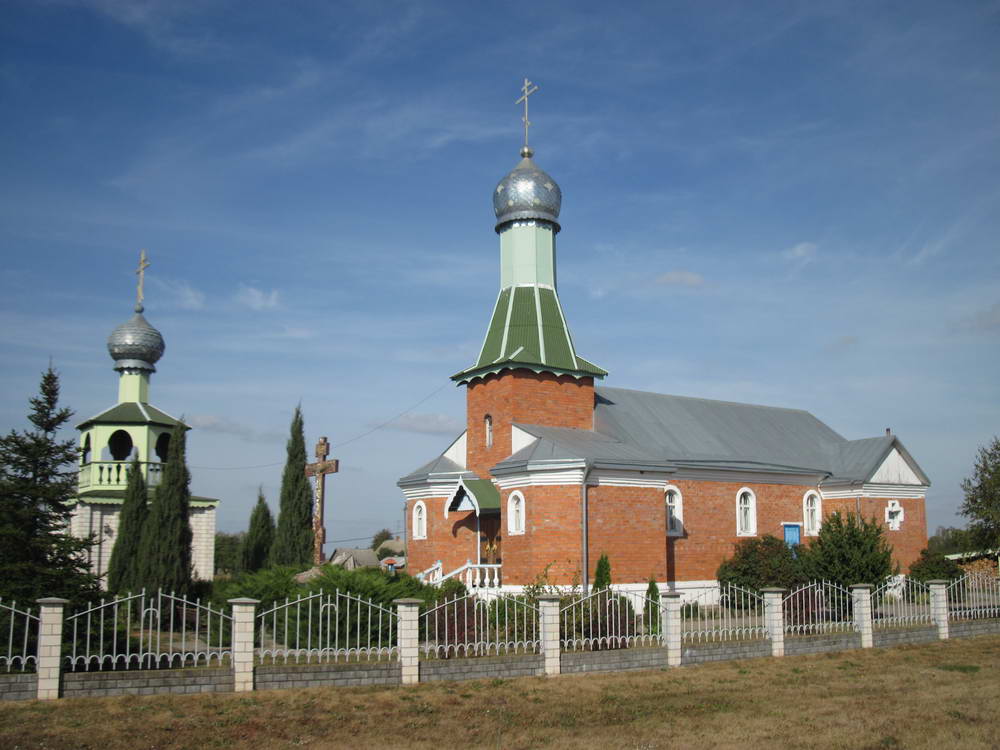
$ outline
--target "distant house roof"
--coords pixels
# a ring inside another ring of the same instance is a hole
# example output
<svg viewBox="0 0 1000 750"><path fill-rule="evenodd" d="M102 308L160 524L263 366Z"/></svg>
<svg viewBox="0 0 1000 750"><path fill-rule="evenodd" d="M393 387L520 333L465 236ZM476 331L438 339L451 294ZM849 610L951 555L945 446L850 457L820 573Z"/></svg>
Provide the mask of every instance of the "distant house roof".
<svg viewBox="0 0 1000 750"><path fill-rule="evenodd" d="M386 549L395 555L402 555L405 551L405 543L401 537L395 537L386 540L381 543L375 552L377 553L381 552Z"/></svg>
<svg viewBox="0 0 1000 750"><path fill-rule="evenodd" d="M190 429L186 424L148 403L130 402L122 402L78 424L77 428L82 429L96 423L139 424L155 424L172 427L178 425Z"/></svg>
<svg viewBox="0 0 1000 750"><path fill-rule="evenodd" d="M375 552L369 548L339 548L334 550L330 560L331 564L344 566L344 568L351 569L363 567L379 567L379 561Z"/></svg>
<svg viewBox="0 0 1000 750"><path fill-rule="evenodd" d="M800 410L661 394L608 387L596 387L594 431L524 424L516 426L537 439L492 468L496 475L570 461L590 461L600 466L625 469L672 471L683 468L717 469L818 475L825 482L872 482L872 478L892 451L897 450L915 484L930 485L930 481L896 436L892 435L849 441L811 414ZM463 469L442 456L436 462L447 461L456 473ZM432 462L426 466L440 469L443 464ZM420 470L406 479L414 480Z"/></svg>

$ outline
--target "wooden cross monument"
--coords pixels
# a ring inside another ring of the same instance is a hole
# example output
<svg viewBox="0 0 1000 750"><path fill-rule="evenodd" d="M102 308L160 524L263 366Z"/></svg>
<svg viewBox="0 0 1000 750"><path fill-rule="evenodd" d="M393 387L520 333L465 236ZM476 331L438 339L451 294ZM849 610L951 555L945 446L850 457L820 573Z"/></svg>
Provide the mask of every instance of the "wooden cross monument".
<svg viewBox="0 0 1000 750"><path fill-rule="evenodd" d="M329 453L329 444L326 437L320 437L315 450L317 462L305 465L305 476L314 476L316 480L313 519L314 547L313 560L315 566L321 565L324 561L323 547L326 539L324 523L325 476L339 471L339 463L337 459L326 460Z"/></svg>

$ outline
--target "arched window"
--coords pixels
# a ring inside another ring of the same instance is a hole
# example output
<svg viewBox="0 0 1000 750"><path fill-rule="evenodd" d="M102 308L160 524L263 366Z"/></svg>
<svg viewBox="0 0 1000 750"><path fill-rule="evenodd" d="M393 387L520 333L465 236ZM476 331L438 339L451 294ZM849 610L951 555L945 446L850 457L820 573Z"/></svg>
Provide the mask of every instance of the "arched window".
<svg viewBox="0 0 1000 750"><path fill-rule="evenodd" d="M748 488L744 487L737 493L737 535L744 536L753 536L757 534L756 500L755 494Z"/></svg>
<svg viewBox="0 0 1000 750"><path fill-rule="evenodd" d="M492 448L493 444L493 421L491 415L487 414L484 418L484 424L485 444L487 448Z"/></svg>
<svg viewBox="0 0 1000 750"><path fill-rule="evenodd" d="M679 489L672 485L668 485L665 489L666 521L666 530L668 536L683 536L683 502L682 495Z"/></svg>
<svg viewBox="0 0 1000 750"><path fill-rule="evenodd" d="M418 501L414 506L412 513L412 525L413 539L426 539L427 532L426 521L426 506L422 501Z"/></svg>
<svg viewBox="0 0 1000 750"><path fill-rule="evenodd" d="M822 516L820 496L815 492L810 491L805 494L803 501L803 510L804 532L806 536L814 536L818 535L820 529Z"/></svg>
<svg viewBox="0 0 1000 750"><path fill-rule="evenodd" d="M525 517L526 512L525 499L521 492L515 491L509 496L507 504L507 518L508 534L513 535L524 534L526 526Z"/></svg>
<svg viewBox="0 0 1000 750"><path fill-rule="evenodd" d="M91 438L89 432L85 437L81 453L81 464L84 465L90 463L91 457Z"/></svg>
<svg viewBox="0 0 1000 750"><path fill-rule="evenodd" d="M108 448L111 454L112 460L119 461L123 461L128 459L133 449L133 442L131 437L127 431L123 430L116 430L110 437L108 443Z"/></svg>
<svg viewBox="0 0 1000 750"><path fill-rule="evenodd" d="M169 454L169 448L171 436L167 431L159 435L155 444L155 452L160 461L164 463L166 462Z"/></svg>

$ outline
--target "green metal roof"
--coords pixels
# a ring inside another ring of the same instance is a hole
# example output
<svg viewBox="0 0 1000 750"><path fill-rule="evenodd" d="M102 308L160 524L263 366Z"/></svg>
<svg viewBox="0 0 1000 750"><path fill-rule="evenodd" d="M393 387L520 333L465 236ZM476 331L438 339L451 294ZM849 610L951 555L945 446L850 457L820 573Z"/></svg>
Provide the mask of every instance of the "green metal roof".
<svg viewBox="0 0 1000 750"><path fill-rule="evenodd" d="M503 288L499 293L490 324L479 356L473 366L454 375L452 379L461 383L515 366L558 374L603 378L608 372L577 355L555 289L529 285Z"/></svg>
<svg viewBox="0 0 1000 750"><path fill-rule="evenodd" d="M71 504L78 500L82 500L90 504L119 505L123 502L125 490L108 490L90 490L79 492ZM190 496L190 507L216 507L221 503L219 499L197 496ZM148 489L150 502L155 499L156 487Z"/></svg>
<svg viewBox="0 0 1000 750"><path fill-rule="evenodd" d="M478 515L482 513L498 512L500 508L500 497L497 488L490 480L461 478L456 486L449 503L449 511L467 509L475 509ZM465 501L471 501L472 508L467 505Z"/></svg>
<svg viewBox="0 0 1000 750"><path fill-rule="evenodd" d="M78 424L76 429L83 429L93 424L154 424L172 427L180 425L186 429L190 429L186 424L148 403L128 402L122 402Z"/></svg>

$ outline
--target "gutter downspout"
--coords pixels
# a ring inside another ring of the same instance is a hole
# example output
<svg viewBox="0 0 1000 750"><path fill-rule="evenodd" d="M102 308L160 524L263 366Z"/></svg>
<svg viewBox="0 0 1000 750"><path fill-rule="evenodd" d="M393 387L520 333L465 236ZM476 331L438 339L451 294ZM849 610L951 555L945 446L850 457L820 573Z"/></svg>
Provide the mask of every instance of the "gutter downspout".
<svg viewBox="0 0 1000 750"><path fill-rule="evenodd" d="M582 557L582 592L585 597L589 592L589 508L588 487L587 483L590 473L593 468L593 459L587 459L584 464L584 470L581 485L581 505Z"/></svg>

